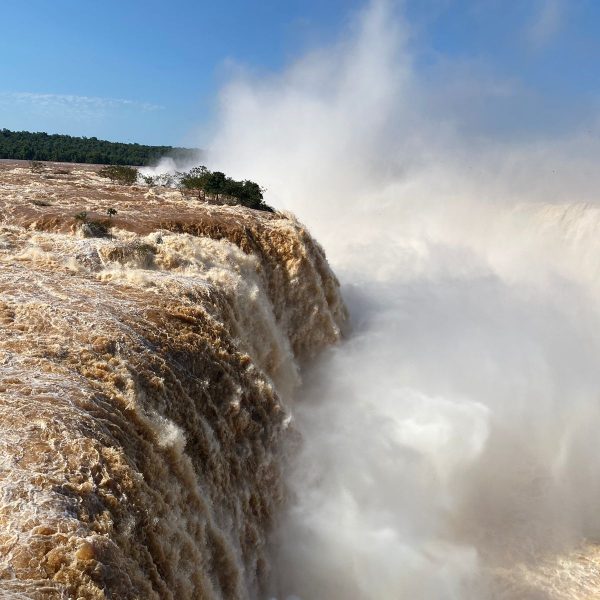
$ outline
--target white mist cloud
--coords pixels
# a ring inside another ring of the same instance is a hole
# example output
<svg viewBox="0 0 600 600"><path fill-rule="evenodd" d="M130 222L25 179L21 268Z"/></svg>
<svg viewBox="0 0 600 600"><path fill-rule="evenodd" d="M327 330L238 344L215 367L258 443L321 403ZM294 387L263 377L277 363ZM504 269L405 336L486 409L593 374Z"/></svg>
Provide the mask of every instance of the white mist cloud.
<svg viewBox="0 0 600 600"><path fill-rule="evenodd" d="M290 459L290 503L277 536L272 594L279 598L326 599L419 599L558 598L550 583L522 580L521 560L536 565L543 555L558 556L584 539L599 535L600 468L596 440L600 419L597 392L600 387L600 277L598 139L594 125L565 136L492 135L474 128L468 112L477 90L468 76L455 87L472 89L463 106L443 103L444 79L423 81L405 47L409 29L389 3L376 0L357 15L353 26L337 44L316 50L270 78L239 77L223 91L221 121L209 159L235 176L252 178L268 186L270 203L296 211L323 244L342 282L352 317L353 333L345 343L327 353L306 376L304 389L294 406L294 420L304 439L300 452ZM518 101L521 89L488 79L485 87ZM492 105L485 116L493 121L498 106Z"/></svg>

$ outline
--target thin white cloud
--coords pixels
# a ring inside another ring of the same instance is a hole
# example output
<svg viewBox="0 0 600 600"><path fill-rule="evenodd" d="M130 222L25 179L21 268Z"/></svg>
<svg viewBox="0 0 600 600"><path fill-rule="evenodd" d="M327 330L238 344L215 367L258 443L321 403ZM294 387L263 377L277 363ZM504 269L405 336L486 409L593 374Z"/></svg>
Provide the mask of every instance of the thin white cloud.
<svg viewBox="0 0 600 600"><path fill-rule="evenodd" d="M557 33L560 30L565 10L564 0L541 0L533 22L528 29L528 37L531 44L536 48L540 48L546 45Z"/></svg>
<svg viewBox="0 0 600 600"><path fill-rule="evenodd" d="M0 92L0 105L15 104L29 107L37 112L52 113L58 111L66 112L74 116L88 118L96 116L102 116L108 112L124 108L149 112L164 109L164 107L156 104L125 99L105 97L83 96L79 95L23 92Z"/></svg>

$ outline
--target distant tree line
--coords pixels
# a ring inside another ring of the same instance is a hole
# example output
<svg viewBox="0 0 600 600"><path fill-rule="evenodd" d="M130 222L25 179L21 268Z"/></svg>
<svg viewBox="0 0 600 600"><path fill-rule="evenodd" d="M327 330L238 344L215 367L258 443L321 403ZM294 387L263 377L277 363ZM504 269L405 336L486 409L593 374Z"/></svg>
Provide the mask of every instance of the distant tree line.
<svg viewBox="0 0 600 600"><path fill-rule="evenodd" d="M190 160L198 156L198 150L165 146L153 146L137 144L111 142L98 139L94 137L89 138L55 134L24 132L14 132L7 129L0 129L0 158L21 160L67 162L95 164L144 166L155 162L167 154L175 159Z"/></svg>

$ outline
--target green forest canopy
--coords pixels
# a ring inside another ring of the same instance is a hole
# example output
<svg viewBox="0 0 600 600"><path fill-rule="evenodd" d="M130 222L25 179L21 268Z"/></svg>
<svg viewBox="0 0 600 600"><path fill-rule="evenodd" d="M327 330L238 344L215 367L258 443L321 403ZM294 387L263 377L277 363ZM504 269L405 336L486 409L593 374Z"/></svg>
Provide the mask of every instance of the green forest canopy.
<svg viewBox="0 0 600 600"><path fill-rule="evenodd" d="M198 157L199 151L195 149L180 148L168 146L153 146L130 143L122 143L99 140L94 137L76 137L67 135L24 132L14 132L7 129L0 129L0 159L30 160L41 161L69 162L95 164L143 166L150 164L167 155L177 159L187 160Z"/></svg>

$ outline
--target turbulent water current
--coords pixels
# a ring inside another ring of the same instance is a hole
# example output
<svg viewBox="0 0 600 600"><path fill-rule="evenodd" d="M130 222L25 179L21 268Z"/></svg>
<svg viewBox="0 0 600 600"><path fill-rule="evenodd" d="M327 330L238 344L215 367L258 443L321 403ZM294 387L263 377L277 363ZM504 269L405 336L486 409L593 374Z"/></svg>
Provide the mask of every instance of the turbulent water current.
<svg viewBox="0 0 600 600"><path fill-rule="evenodd" d="M238 208L201 205L168 188L127 188L107 183L88 168L48 168L34 175L24 166L3 164L0 173L0 596L9 598L228 599L256 597L271 575L266 541L285 494L281 473L280 446L292 434L285 402L297 386L299 365L339 338L345 312L336 281L320 248L293 217ZM105 222L111 236L88 237L95 221Z"/></svg>

